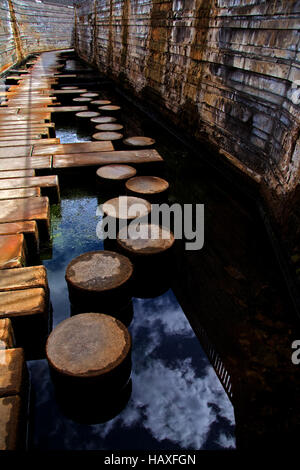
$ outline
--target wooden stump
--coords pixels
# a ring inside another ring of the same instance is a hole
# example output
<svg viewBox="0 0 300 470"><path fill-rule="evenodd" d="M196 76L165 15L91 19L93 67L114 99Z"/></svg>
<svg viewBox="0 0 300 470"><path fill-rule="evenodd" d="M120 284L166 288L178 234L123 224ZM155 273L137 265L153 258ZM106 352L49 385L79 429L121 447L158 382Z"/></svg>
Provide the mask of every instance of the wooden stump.
<svg viewBox="0 0 300 470"><path fill-rule="evenodd" d="M76 86L64 86L59 89L66 90L76 90L80 87Z"/></svg>
<svg viewBox="0 0 300 470"><path fill-rule="evenodd" d="M151 203L157 202L165 197L166 197L169 186L169 183L165 180L161 178L153 176L139 176L128 179L125 184L128 193L137 196L142 197L146 197Z"/></svg>
<svg viewBox="0 0 300 470"><path fill-rule="evenodd" d="M111 101L105 100L96 100L92 99L92 102L91 100L90 105L91 109L97 110L98 111L99 106L110 105L111 103Z"/></svg>
<svg viewBox="0 0 300 470"><path fill-rule="evenodd" d="M92 137L94 140L101 141L118 141L123 138L123 134L116 132L99 132L94 134L93 133Z"/></svg>
<svg viewBox="0 0 300 470"><path fill-rule="evenodd" d="M84 93L79 96L86 98L90 98L93 99L98 97L99 95L99 93L89 92L88 93Z"/></svg>
<svg viewBox="0 0 300 470"><path fill-rule="evenodd" d="M100 115L100 113L95 111L84 111L82 112L76 113L75 117L80 124L80 125L85 127L86 128L91 129L93 126L91 122L91 118L94 118Z"/></svg>
<svg viewBox="0 0 300 470"><path fill-rule="evenodd" d="M77 312L95 311L108 312L114 316L118 317L119 313L129 302L131 298L130 286L130 282L133 272L133 266L129 259L124 256L114 252L108 251L97 251L85 253L72 260L67 267L65 276L68 286L70 303L75 307Z"/></svg>
<svg viewBox="0 0 300 470"><path fill-rule="evenodd" d="M153 224L141 224L134 230L131 226L122 228L118 234L117 239L117 243L121 251L133 261L135 268L135 273L133 281L133 295L136 297L154 297L160 295L170 287L172 271L172 250L175 240L173 233L169 229Z"/></svg>
<svg viewBox="0 0 300 470"><path fill-rule="evenodd" d="M91 122L94 124L109 123L115 122L117 119L111 116L97 116L99 117L91 118Z"/></svg>
<svg viewBox="0 0 300 470"><path fill-rule="evenodd" d="M124 126L120 124L116 123L105 123L103 124L99 124L94 128L96 129L103 132L106 131L117 131L122 130Z"/></svg>
<svg viewBox="0 0 300 470"><path fill-rule="evenodd" d="M98 169L96 173L97 181L99 183L102 194L104 191L106 195L110 195L112 196L124 194L124 182L129 178L135 176L136 172L136 169L128 165L123 165L113 164L111 165L106 165Z"/></svg>
<svg viewBox="0 0 300 470"><path fill-rule="evenodd" d="M107 201L103 204L102 209L105 215L114 219L125 220L123 221L129 222L137 217L146 217L151 211L151 204L144 199L135 197L125 196L120 196Z"/></svg>
<svg viewBox="0 0 300 470"><path fill-rule="evenodd" d="M130 137L123 140L123 143L127 146L135 148L147 148L152 146L155 144L155 140L151 138L143 136L133 136L135 137Z"/></svg>
<svg viewBox="0 0 300 470"><path fill-rule="evenodd" d="M72 99L73 102L78 103L78 102L81 103L90 103L92 99L93 98L83 97L76 97Z"/></svg>
<svg viewBox="0 0 300 470"><path fill-rule="evenodd" d="M84 419L89 421L89 413L94 422L101 421L98 417L99 414L106 415L106 419L112 419L109 415L116 406L119 398L129 381L131 372L131 338L127 329L121 322L110 316L99 313L83 313L63 321L53 330L48 339L46 347L46 353L58 400L68 414L75 415L75 419L84 414Z"/></svg>
<svg viewBox="0 0 300 470"><path fill-rule="evenodd" d="M112 105L106 105L102 106L98 106L100 107L98 108L100 112L104 112L110 115L110 114L114 115L120 111L121 109L121 107L120 106Z"/></svg>

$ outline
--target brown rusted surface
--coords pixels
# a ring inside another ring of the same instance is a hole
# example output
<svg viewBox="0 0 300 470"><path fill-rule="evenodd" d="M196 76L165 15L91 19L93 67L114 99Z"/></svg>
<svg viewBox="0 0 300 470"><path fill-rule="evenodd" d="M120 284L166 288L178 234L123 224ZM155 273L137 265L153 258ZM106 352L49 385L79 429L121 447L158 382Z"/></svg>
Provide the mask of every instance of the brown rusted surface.
<svg viewBox="0 0 300 470"><path fill-rule="evenodd" d="M0 350L3 349L10 349L14 347L14 338L11 320L7 318L3 318L5 319L0 319Z"/></svg>
<svg viewBox="0 0 300 470"><path fill-rule="evenodd" d="M169 229L152 224L140 224L137 233L129 230L125 227L121 229L117 237L117 241L122 248L129 252L134 254L147 255L155 254L163 252L171 248L175 241L173 233Z"/></svg>
<svg viewBox="0 0 300 470"><path fill-rule="evenodd" d="M115 131L122 130L124 126L120 124L116 123L106 123L102 124L98 124L97 126L95 126L96 129L103 132L104 131ZM94 135L96 135L95 133Z"/></svg>
<svg viewBox="0 0 300 470"><path fill-rule="evenodd" d="M132 178L125 183L126 188L131 191L136 193L143 194L155 194L160 193L166 191L169 187L169 183L165 180L161 178L153 176L138 176Z"/></svg>
<svg viewBox="0 0 300 470"><path fill-rule="evenodd" d="M76 113L76 117L82 119L88 119L86 120L99 116L100 113L93 111L86 111L82 112Z"/></svg>
<svg viewBox="0 0 300 470"><path fill-rule="evenodd" d="M92 135L93 139L101 141L105 141L109 140L110 141L119 140L123 138L123 134L116 132L110 132L106 131L108 132L98 132Z"/></svg>
<svg viewBox="0 0 300 470"><path fill-rule="evenodd" d="M14 269L5 269L0 271L0 291L11 291L20 290L37 287L43 288L46 292L48 289L48 285L46 268L43 266L29 266L31 267L26 267Z"/></svg>
<svg viewBox="0 0 300 470"><path fill-rule="evenodd" d="M32 156L52 155L57 155L94 152L108 152L114 150L112 143L108 141L106 142L83 142L62 144L58 145L44 146L34 145Z"/></svg>
<svg viewBox="0 0 300 470"><path fill-rule="evenodd" d="M42 288L30 288L22 290L8 291L0 292L0 318L4 318L7 317L12 319L20 317L38 315L45 315L47 312L47 302L45 290Z"/></svg>
<svg viewBox="0 0 300 470"><path fill-rule="evenodd" d="M41 196L41 191L39 187L32 187L28 188L6 189L0 189L0 200L16 199L32 197L37 197Z"/></svg>
<svg viewBox="0 0 300 470"><path fill-rule="evenodd" d="M133 137L130 137L123 140L123 143L126 145L133 147L144 147L151 146L155 144L155 140L151 138L142 136L137 136Z"/></svg>
<svg viewBox="0 0 300 470"><path fill-rule="evenodd" d="M111 371L121 364L126 358L130 352L131 348L131 338L127 329L121 322L110 316L98 313L84 313L65 320L58 325L49 336L46 346L46 352L47 358L51 366L62 374L67 375L81 377L92 377L99 376Z"/></svg>
<svg viewBox="0 0 300 470"><path fill-rule="evenodd" d="M0 398L0 450L3 451L12 450L16 450L18 446L18 441L20 424L21 416L21 401L20 397L15 395L15 396Z"/></svg>
<svg viewBox="0 0 300 470"><path fill-rule="evenodd" d="M115 112L120 110L121 108L120 106L112 105L103 105L105 106L100 106L99 109L100 111Z"/></svg>
<svg viewBox="0 0 300 470"><path fill-rule="evenodd" d="M162 162L163 160L156 150L141 150L137 151L120 151L96 153L91 153L68 155L54 156L53 161L53 168L64 168L71 167L100 165L129 163L136 164L155 162ZM102 142L92 142L99 144Z"/></svg>
<svg viewBox="0 0 300 470"><path fill-rule="evenodd" d="M0 397L10 396L15 395L20 395L22 392L24 377L24 372L25 366L23 349L19 348L14 349L0 349Z"/></svg>
<svg viewBox="0 0 300 470"><path fill-rule="evenodd" d="M23 177L35 176L35 170L33 169L27 169L23 170L16 170L4 171L0 171L0 179L16 178Z"/></svg>
<svg viewBox="0 0 300 470"><path fill-rule="evenodd" d="M115 218L129 220L133 219L137 217L141 217L145 216L151 212L151 204L144 199L136 197L126 196L120 196L107 201L103 204L102 209L105 215Z"/></svg>
<svg viewBox="0 0 300 470"><path fill-rule="evenodd" d="M51 169L51 163L52 156L34 157L33 158L29 157L7 158L1 158L2 153L0 148L0 171L16 170L29 169ZM12 155L8 155L8 157L12 157Z"/></svg>
<svg viewBox="0 0 300 470"><path fill-rule="evenodd" d="M119 287L124 284L131 278L133 271L133 266L129 259L122 255L109 251L97 251L85 253L72 260L67 267L66 272L66 281L72 286L83 291L100 292L111 290Z"/></svg>
<svg viewBox="0 0 300 470"><path fill-rule="evenodd" d="M23 234L14 234L10 235L4 235L0 236L0 269L19 267L23 266L25 263L25 249L24 238ZM8 201L11 202L16 202L14 201Z"/></svg>
<svg viewBox="0 0 300 470"><path fill-rule="evenodd" d="M97 123L95 124L102 123L111 123L116 121L117 119L115 117L109 116L97 116L99 117L92 118L91 121L93 123Z"/></svg>
<svg viewBox="0 0 300 470"><path fill-rule="evenodd" d="M99 178L111 180L122 180L127 179L133 177L136 173L136 169L128 165L108 165L102 167L98 169L96 173Z"/></svg>

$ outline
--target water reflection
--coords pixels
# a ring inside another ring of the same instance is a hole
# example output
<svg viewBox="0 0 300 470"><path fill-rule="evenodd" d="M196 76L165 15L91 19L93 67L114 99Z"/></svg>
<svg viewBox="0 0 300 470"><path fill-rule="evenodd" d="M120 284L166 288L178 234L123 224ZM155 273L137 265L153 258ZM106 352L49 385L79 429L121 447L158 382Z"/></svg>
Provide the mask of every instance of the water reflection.
<svg viewBox="0 0 300 470"><path fill-rule="evenodd" d="M162 296L155 299L133 299L135 315L130 329L133 339L132 395L127 406L118 416L103 424L87 425L76 423L63 415L54 398L54 393L46 361L37 361L29 363L36 396L35 430L34 443L36 448L61 449L177 449L213 449L234 447L234 418L232 406L208 361L174 295L171 290Z"/></svg>

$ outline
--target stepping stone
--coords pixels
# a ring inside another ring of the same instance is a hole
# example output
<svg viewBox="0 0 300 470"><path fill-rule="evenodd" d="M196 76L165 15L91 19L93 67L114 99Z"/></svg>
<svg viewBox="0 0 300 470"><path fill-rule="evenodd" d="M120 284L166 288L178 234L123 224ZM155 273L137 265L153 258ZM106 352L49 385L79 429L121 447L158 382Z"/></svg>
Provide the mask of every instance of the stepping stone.
<svg viewBox="0 0 300 470"><path fill-rule="evenodd" d="M28 220L36 220L40 235L44 237L49 235L50 218L49 205L49 199L46 197L41 197L30 198L0 201L0 223L21 221Z"/></svg>
<svg viewBox="0 0 300 470"><path fill-rule="evenodd" d="M19 446L20 437L21 419L21 400L19 396L12 396L8 397L0 398L0 451L17 450Z"/></svg>
<svg viewBox="0 0 300 470"><path fill-rule="evenodd" d="M122 228L118 234L117 241L120 246L130 254L139 255L149 255L162 253L169 249L173 246L175 239L173 233L166 228L153 224L140 224L138 231L140 233L132 232L126 227Z"/></svg>
<svg viewBox="0 0 300 470"><path fill-rule="evenodd" d="M12 235L0 235L0 269L19 267L21 267L25 264L26 256L26 249L23 234L16 234Z"/></svg>
<svg viewBox="0 0 300 470"><path fill-rule="evenodd" d="M109 181L113 180L114 181L123 181L136 175L136 169L128 165L107 165L98 169L96 173L98 178L105 181L107 180Z"/></svg>
<svg viewBox="0 0 300 470"><path fill-rule="evenodd" d="M58 375L61 381L59 385L63 385L80 396L79 390L86 396L95 386L100 393L99 400L104 392L120 388L126 384L129 379L131 370L131 338L127 328L118 320L110 316L99 313L84 313L69 318L60 323L51 333L46 344L46 354L49 365L53 372Z"/></svg>
<svg viewBox="0 0 300 470"><path fill-rule="evenodd" d="M91 104L97 106L102 106L111 104L111 101L105 100L95 100L91 101Z"/></svg>
<svg viewBox="0 0 300 470"><path fill-rule="evenodd" d="M39 235L36 221L21 221L19 222L0 223L0 236L2 235L23 234L25 239L27 249L27 253L28 257L33 256L39 253Z"/></svg>
<svg viewBox="0 0 300 470"><path fill-rule="evenodd" d="M103 105L105 106L100 106L99 109L101 111L105 111L109 113L112 112L114 113L120 111L121 107L120 106L112 105Z"/></svg>
<svg viewBox="0 0 300 470"><path fill-rule="evenodd" d="M50 94L57 95L66 95L75 94L79 94L79 95L84 93L88 90L84 89L68 90L56 90L52 89L51 91L50 89Z"/></svg>
<svg viewBox="0 0 300 470"><path fill-rule="evenodd" d="M110 312L114 312L128 304L131 297L129 290L129 282L133 273L133 267L129 259L122 255L109 251L96 251L82 254L71 261L67 267L65 277L68 285L70 302L79 312L81 307L84 309L80 311L92 311Z"/></svg>
<svg viewBox="0 0 300 470"><path fill-rule="evenodd" d="M43 266L31 266L27 267L12 269L6 269L0 270L0 292L21 290L38 287L44 289L47 293L49 289L48 284L46 268Z"/></svg>
<svg viewBox="0 0 300 470"><path fill-rule="evenodd" d="M135 137L130 137L123 140L123 143L126 145L133 147L147 147L151 146L155 144L155 140L151 138L142 136L133 136Z"/></svg>
<svg viewBox="0 0 300 470"><path fill-rule="evenodd" d="M0 350L3 349L9 349L14 348L14 336L12 326L10 319L6 318L0 320Z"/></svg>
<svg viewBox="0 0 300 470"><path fill-rule="evenodd" d="M82 97L76 97L75 99L74 97L72 101L76 102L87 103L88 103L92 101L92 98Z"/></svg>
<svg viewBox="0 0 300 470"><path fill-rule="evenodd" d="M109 200L105 202L102 206L102 210L104 214L110 217L118 219L129 220L135 219L137 217L143 217L151 213L151 204L144 199L135 197L127 196L121 196Z"/></svg>
<svg viewBox="0 0 300 470"><path fill-rule="evenodd" d="M100 124L94 127L98 130L101 131L115 131L122 130L124 126L120 124L114 123L103 123L105 124Z"/></svg>
<svg viewBox="0 0 300 470"><path fill-rule="evenodd" d="M4 171L0 171L0 180L3 179L13 178L26 177L35 176L35 170L31 169L25 169L23 170L16 170Z"/></svg>
<svg viewBox="0 0 300 470"><path fill-rule="evenodd" d="M36 187L32 187L34 188L26 188L12 189L2 190L0 187L0 200L5 200L23 198L33 197L37 197L41 196L41 192L40 188Z"/></svg>
<svg viewBox="0 0 300 470"><path fill-rule="evenodd" d="M116 121L118 120L114 117L108 116L97 116L99 117L91 118L91 122L94 123L111 123Z"/></svg>
<svg viewBox="0 0 300 470"><path fill-rule="evenodd" d="M76 117L80 119L84 119L89 120L92 118L99 116L100 113L99 112L91 111L84 111L82 112L76 113Z"/></svg>
<svg viewBox="0 0 300 470"><path fill-rule="evenodd" d="M24 348L26 360L40 358L44 357L44 350L49 328L49 301L48 294L44 288L28 288L26 289L0 292L0 318L8 318L11 320L15 336L16 346Z"/></svg>
<svg viewBox="0 0 300 470"><path fill-rule="evenodd" d="M42 196L48 196L51 202L57 203L60 199L60 195L58 179L58 175L48 175L46 176L35 177L15 178L6 180L0 179L0 200L1 198L1 190L5 189L24 188L41 188ZM20 194L18 197L22 197ZM25 197L29 197L28 195ZM34 194L32 195L38 195Z"/></svg>
<svg viewBox="0 0 300 470"><path fill-rule="evenodd" d="M114 141L119 140L123 138L123 134L115 132L99 132L92 135L92 137L93 139L103 141Z"/></svg>
<svg viewBox="0 0 300 470"><path fill-rule="evenodd" d="M22 395L24 392L25 384L27 383L26 378L26 367L24 359L24 354L23 349L19 348L14 349L0 349L0 397L2 398L6 396L18 395Z"/></svg>
<svg viewBox="0 0 300 470"><path fill-rule="evenodd" d="M95 93L91 92L89 93L84 93L80 95L81 97L86 98L95 98L99 96L99 93Z"/></svg>
<svg viewBox="0 0 300 470"><path fill-rule="evenodd" d="M79 87L75 86L65 86L61 87L61 90L78 90Z"/></svg>
<svg viewBox="0 0 300 470"><path fill-rule="evenodd" d="M126 188L129 192L138 196L151 197L151 200L154 200L154 196L157 199L164 193L169 189L169 183L165 180L161 178L153 176L138 176L130 179L124 184Z"/></svg>

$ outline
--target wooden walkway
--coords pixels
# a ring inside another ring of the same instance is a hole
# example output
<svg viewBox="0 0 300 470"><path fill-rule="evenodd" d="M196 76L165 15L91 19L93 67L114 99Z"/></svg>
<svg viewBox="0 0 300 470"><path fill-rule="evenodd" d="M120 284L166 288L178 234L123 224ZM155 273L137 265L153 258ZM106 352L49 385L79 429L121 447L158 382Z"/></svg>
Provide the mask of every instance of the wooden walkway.
<svg viewBox="0 0 300 470"><path fill-rule="evenodd" d="M49 333L49 292L46 269L42 266L37 266L36 257L39 253L40 239L49 237L50 229L50 203L57 203L60 197L59 184L56 170L61 171L76 167L96 167L116 163L128 163L139 164L163 161L156 150L138 150L116 151L111 141L72 143L62 144L55 136L55 126L51 119L52 113L75 113L88 110L88 106L77 106L61 105L59 101L65 103L72 98L88 91L87 89L55 89L60 77L75 78L76 74L59 74L61 52L42 53L29 68L22 70L13 70L7 81L11 85L8 90L0 92L1 103L0 108L0 449L15 449L22 426L22 410L26 401L27 373L25 359L33 359L43 357L46 338Z"/></svg>

